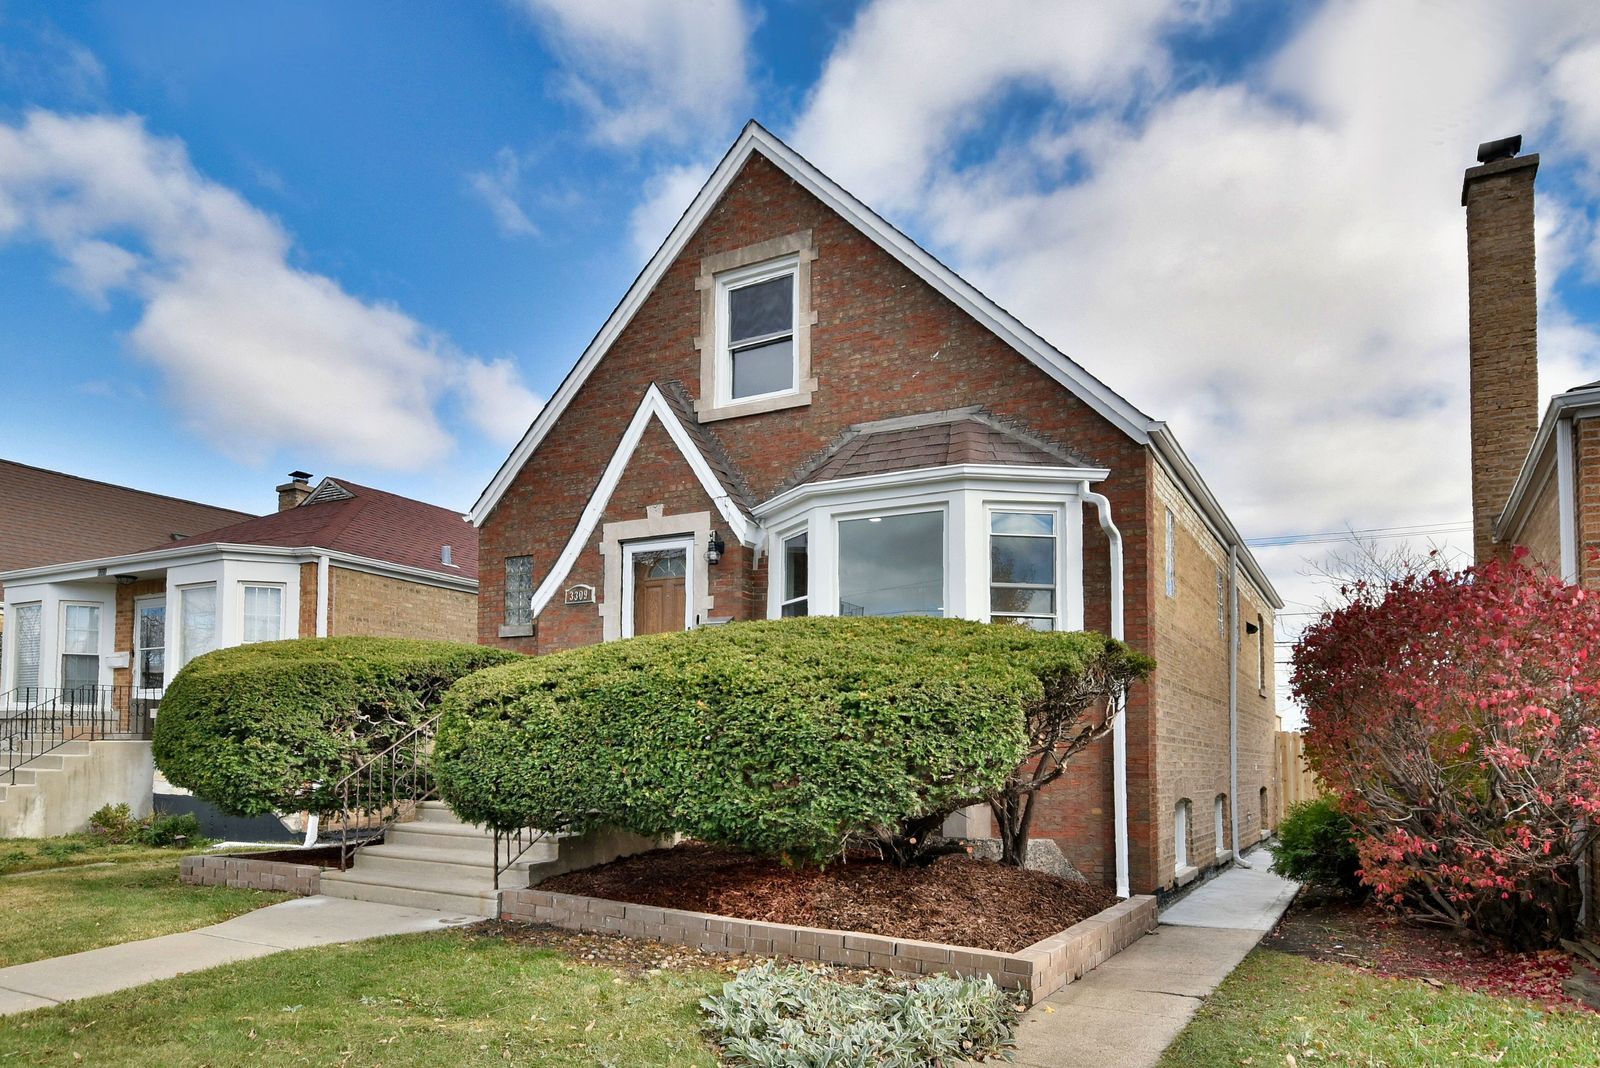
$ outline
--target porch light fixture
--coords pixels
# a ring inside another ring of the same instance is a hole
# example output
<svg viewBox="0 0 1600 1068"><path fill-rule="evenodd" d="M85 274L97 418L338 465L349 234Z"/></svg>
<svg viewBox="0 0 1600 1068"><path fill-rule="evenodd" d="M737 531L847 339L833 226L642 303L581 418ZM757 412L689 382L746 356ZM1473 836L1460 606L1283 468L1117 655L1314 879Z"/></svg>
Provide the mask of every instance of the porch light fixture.
<svg viewBox="0 0 1600 1068"><path fill-rule="evenodd" d="M135 574L119 574L114 576L119 586L130 586L138 581L138 576Z"/></svg>
<svg viewBox="0 0 1600 1068"><path fill-rule="evenodd" d="M710 534L705 557L708 564L713 565L718 564L725 550L725 544L714 529Z"/></svg>

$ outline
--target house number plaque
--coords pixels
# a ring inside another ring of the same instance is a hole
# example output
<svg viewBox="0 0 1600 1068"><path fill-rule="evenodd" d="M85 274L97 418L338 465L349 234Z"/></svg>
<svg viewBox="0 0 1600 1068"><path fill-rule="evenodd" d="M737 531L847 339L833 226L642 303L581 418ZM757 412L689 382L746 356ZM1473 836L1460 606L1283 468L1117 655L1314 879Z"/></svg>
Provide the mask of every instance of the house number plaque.
<svg viewBox="0 0 1600 1068"><path fill-rule="evenodd" d="M591 585L585 584L577 584L566 589L564 603L568 605L584 605L594 603L595 588Z"/></svg>

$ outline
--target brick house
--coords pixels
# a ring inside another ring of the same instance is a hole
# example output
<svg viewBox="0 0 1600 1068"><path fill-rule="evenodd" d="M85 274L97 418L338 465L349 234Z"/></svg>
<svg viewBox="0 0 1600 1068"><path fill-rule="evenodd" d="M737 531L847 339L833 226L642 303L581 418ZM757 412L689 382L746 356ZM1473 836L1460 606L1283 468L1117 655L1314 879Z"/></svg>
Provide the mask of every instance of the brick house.
<svg viewBox="0 0 1600 1068"><path fill-rule="evenodd" d="M173 532L132 552L18 568L0 574L13 633L0 660L0 718L58 706L116 723L116 734L141 735L169 680L189 659L214 649L259 641L346 634L474 641L476 624L477 548L473 531L457 512L343 480L325 477L314 488L301 471L278 488L279 511L197 532ZM54 815L48 826L74 830L103 797L77 818ZM134 808L149 811L151 779L147 770ZM0 797L0 837L6 834L6 797Z"/></svg>
<svg viewBox="0 0 1600 1068"><path fill-rule="evenodd" d="M1539 155L1520 155L1521 136L1480 145L1479 165L1464 172L1462 203L1466 210L1469 272L1472 491L1475 557L1480 561L1507 554L1516 546L1527 547L1531 563L1591 589L1600 589L1600 382L1579 385L1548 400L1541 418L1538 385L1534 191Z"/></svg>
<svg viewBox="0 0 1600 1068"><path fill-rule="evenodd" d="M482 567L478 640L534 654L706 623L812 614L929 614L1121 633L1160 662L1152 683L1135 688L1116 734L1088 752L1044 800L1035 832L1053 839L1084 875L1138 893L1182 883L1259 839L1273 781L1272 615L1282 602L1165 424L1146 416L944 266L759 125L749 124L473 507ZM964 814L966 833L991 834L986 811Z"/></svg>

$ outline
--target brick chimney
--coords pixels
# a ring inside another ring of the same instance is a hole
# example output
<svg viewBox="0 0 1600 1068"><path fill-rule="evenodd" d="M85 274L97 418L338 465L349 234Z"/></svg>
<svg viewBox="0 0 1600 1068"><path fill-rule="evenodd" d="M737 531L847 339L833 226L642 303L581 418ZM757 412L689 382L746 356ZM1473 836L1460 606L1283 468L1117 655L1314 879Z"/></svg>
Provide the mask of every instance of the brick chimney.
<svg viewBox="0 0 1600 1068"><path fill-rule="evenodd" d="M311 495L313 489L309 483L311 473L302 471L289 472L290 481L276 487L279 512L299 506Z"/></svg>
<svg viewBox="0 0 1600 1068"><path fill-rule="evenodd" d="M1493 526L1508 498L1537 429L1539 405L1537 367L1537 296L1535 275L1534 184L1539 155L1519 156L1521 135L1479 145L1479 165L1466 170L1461 194L1467 220L1470 356L1471 468L1475 559L1482 563L1503 549L1493 541Z"/></svg>

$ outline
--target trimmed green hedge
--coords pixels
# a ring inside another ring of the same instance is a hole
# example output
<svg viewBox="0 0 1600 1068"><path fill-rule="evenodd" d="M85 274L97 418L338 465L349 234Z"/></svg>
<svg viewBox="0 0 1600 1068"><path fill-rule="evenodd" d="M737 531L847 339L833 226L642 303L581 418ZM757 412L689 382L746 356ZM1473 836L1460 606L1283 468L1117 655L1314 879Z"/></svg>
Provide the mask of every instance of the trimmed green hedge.
<svg viewBox="0 0 1600 1068"><path fill-rule="evenodd" d="M337 636L254 644L215 651L187 663L168 687L157 714L153 745L155 762L167 779L234 814L253 815L276 811L332 811L338 805L329 788L368 755L380 751L433 714L442 694L457 680L479 669L523 658L503 650L451 642Z"/></svg>
<svg viewBox="0 0 1600 1068"><path fill-rule="evenodd" d="M748 850L817 862L837 857L853 837L890 833L912 818L950 810L998 791L1025 751L1025 709L1044 698L1046 681L1083 670L1111 641L1097 634L1040 634L1017 627L934 619L814 618L728 625L599 645L492 668L465 679L447 695L435 751L435 773L442 795L462 818L500 828L586 829L609 823L644 835L679 833Z"/></svg>

